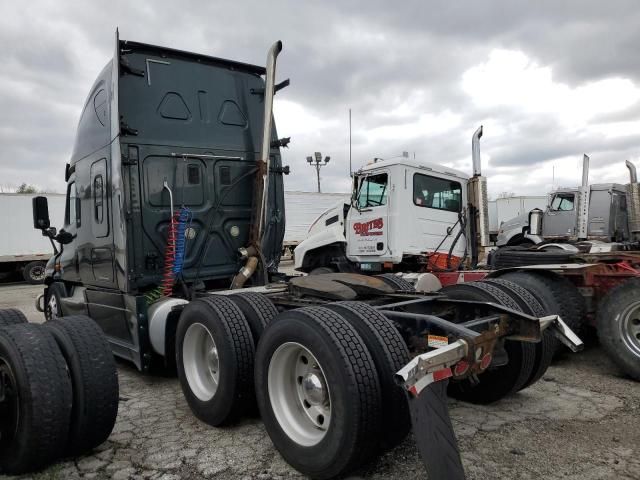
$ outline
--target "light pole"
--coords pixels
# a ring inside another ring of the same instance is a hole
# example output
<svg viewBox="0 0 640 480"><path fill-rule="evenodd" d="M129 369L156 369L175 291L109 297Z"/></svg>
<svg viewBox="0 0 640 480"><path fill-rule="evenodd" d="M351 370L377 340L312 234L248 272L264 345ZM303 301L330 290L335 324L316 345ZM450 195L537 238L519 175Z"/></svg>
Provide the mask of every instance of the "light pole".
<svg viewBox="0 0 640 480"><path fill-rule="evenodd" d="M321 152L315 152L314 157L308 156L306 158L309 165L316 168L317 174L317 190L319 194L321 192L320 183L320 171L321 167L326 165L329 162L330 158L329 156L326 156L323 161Z"/></svg>

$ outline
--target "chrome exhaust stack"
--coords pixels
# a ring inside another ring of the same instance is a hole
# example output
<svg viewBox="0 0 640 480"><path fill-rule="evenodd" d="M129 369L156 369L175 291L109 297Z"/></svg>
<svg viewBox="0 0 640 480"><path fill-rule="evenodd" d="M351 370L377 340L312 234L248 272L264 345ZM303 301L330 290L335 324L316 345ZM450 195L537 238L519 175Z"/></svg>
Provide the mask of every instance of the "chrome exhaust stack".
<svg viewBox="0 0 640 480"><path fill-rule="evenodd" d="M472 262L475 266L478 262L482 263L485 259L485 254L484 247L490 247L488 205L487 178L482 176L481 168L480 145L480 139L483 134L483 128L481 125L474 133L472 137L472 154L473 176L468 183L468 201L470 205L472 214L469 218L474 222L471 226L471 235L468 235L471 252L476 252L472 254Z"/></svg>
<svg viewBox="0 0 640 480"><path fill-rule="evenodd" d="M630 173L630 182L627 188L626 198L627 202L627 206L628 226L631 240L636 241L640 241L640 185L637 180L637 173L635 165L628 160L627 159L626 165Z"/></svg>
<svg viewBox="0 0 640 480"><path fill-rule="evenodd" d="M259 162L259 171L262 176L262 185L260 196L257 203L258 207L256 219L258 226L254 240L257 245L261 242L264 228L267 205L269 181L270 158L271 144L271 136L273 113L273 105L276 65L276 61L277 57L282 50L282 42L278 41L273 44L268 53L266 71L264 101L264 114L262 143Z"/></svg>
<svg viewBox="0 0 640 480"><path fill-rule="evenodd" d="M480 139L483 134L483 126L480 126L474 133L472 137L472 156L473 172L473 176L481 176L481 168L480 145Z"/></svg>
<svg viewBox="0 0 640 480"><path fill-rule="evenodd" d="M577 224L577 240L586 240L588 233L589 199L590 201L589 172L589 165L590 157L584 153L583 159L582 182L579 193Z"/></svg>
<svg viewBox="0 0 640 480"><path fill-rule="evenodd" d="M630 183L635 184L633 183L638 183L637 177L637 173L636 168L634 164L628 160L625 161L626 165L630 172Z"/></svg>
<svg viewBox="0 0 640 480"><path fill-rule="evenodd" d="M254 193L254 212L249 245L240 249L241 256L246 259L246 263L235 276L232 282L232 289L242 288L246 282L254 273L258 266L262 241L264 233L268 198L269 184L272 121L273 117L273 100L275 92L275 83L276 61L279 54L282 50L282 41L277 41L270 48L267 57L264 97L264 116L262 141L256 177L256 181Z"/></svg>

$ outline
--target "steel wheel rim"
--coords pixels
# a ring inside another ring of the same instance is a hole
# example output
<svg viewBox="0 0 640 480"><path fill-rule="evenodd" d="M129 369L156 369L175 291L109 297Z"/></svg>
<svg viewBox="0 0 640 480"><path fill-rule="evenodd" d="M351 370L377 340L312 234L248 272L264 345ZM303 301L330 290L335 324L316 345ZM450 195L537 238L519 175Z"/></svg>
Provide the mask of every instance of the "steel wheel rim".
<svg viewBox="0 0 640 480"><path fill-rule="evenodd" d="M640 302L635 302L628 307L623 311L619 325L621 337L624 344L635 356L640 358Z"/></svg>
<svg viewBox="0 0 640 480"><path fill-rule="evenodd" d="M287 342L278 347L271 357L268 372L268 390L271 407L280 426L287 436L300 445L308 447L313 446L321 442L326 435L331 423L331 395L324 371L315 356L305 347L298 343L292 342Z"/></svg>
<svg viewBox="0 0 640 480"><path fill-rule="evenodd" d="M45 277L45 267L39 265L31 269L31 278L36 281L42 281Z"/></svg>
<svg viewBox="0 0 640 480"><path fill-rule="evenodd" d="M194 395L201 401L208 401L212 399L216 393L218 388L220 377L220 364L217 346L209 329L204 325L200 323L194 323L188 327L183 340L183 365L188 384Z"/></svg>
<svg viewBox="0 0 640 480"><path fill-rule="evenodd" d="M50 318L53 319L59 317L59 312L58 307L57 300L54 294L51 294L48 303L48 307L50 315Z"/></svg>
<svg viewBox="0 0 640 480"><path fill-rule="evenodd" d="M16 384L15 377L11 368L4 358L0 357L0 446L4 447L6 444L10 443L17 433L19 414L19 401Z"/></svg>

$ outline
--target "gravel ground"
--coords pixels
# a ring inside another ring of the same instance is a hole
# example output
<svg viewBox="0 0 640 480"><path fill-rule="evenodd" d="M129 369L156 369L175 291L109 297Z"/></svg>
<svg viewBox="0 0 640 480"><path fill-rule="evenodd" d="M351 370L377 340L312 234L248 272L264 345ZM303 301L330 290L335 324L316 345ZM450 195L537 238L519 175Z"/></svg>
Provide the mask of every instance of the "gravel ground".
<svg viewBox="0 0 640 480"><path fill-rule="evenodd" d="M552 366L542 380L523 392L490 406L477 406L451 401L451 413L468 479L516 478L520 480L541 478L562 479L640 479L640 384L625 378L595 343L591 342L586 351L575 355L567 354ZM42 479L105 478L171 479L186 478L246 479L303 478L284 462L272 445L259 418L249 418L234 427L218 429L207 426L191 415L176 378L143 375L126 363L119 363L121 398L118 420L110 439L91 455L57 464L30 478ZM381 479L400 478L426 478L413 438L408 438L404 443L361 471L354 473L353 478ZM41 315L32 307L33 301L42 288L23 285L5 285L0 287L0 307L15 306L24 309L31 321L41 321Z"/></svg>

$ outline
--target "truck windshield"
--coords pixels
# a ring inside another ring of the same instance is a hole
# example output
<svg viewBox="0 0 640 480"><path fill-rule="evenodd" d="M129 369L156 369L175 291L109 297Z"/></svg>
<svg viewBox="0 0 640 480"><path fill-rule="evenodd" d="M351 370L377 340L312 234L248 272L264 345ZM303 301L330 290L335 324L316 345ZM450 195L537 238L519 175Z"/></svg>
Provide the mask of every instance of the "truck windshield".
<svg viewBox="0 0 640 480"><path fill-rule="evenodd" d="M385 173L365 177L361 182L357 200L358 204L358 208L365 208L386 205L387 201L387 191L388 175Z"/></svg>
<svg viewBox="0 0 640 480"><path fill-rule="evenodd" d="M553 199L551 206L551 210L558 211L570 211L574 209L574 194L556 194Z"/></svg>
<svg viewBox="0 0 640 480"><path fill-rule="evenodd" d="M414 204L417 206L449 211L454 212L460 212L461 208L461 184L457 182L421 174L414 174L413 181L413 188Z"/></svg>

